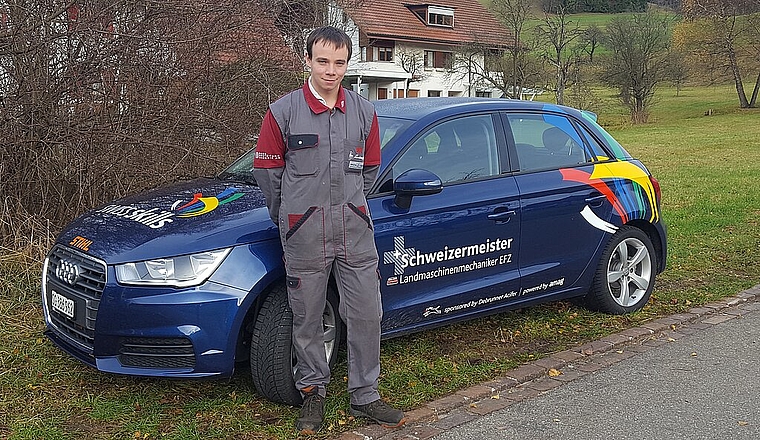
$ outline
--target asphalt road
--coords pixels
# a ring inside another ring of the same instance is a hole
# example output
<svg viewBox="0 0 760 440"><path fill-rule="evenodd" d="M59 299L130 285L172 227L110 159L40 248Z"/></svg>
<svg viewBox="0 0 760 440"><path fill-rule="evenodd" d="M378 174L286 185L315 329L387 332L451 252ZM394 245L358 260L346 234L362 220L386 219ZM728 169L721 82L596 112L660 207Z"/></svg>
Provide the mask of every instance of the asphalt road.
<svg viewBox="0 0 760 440"><path fill-rule="evenodd" d="M508 439L530 440L653 439L719 439L760 440L760 301L744 306L745 313L738 317L711 326L692 326L695 330L678 339L668 339L662 344L538 395L445 430L432 438L437 440Z"/></svg>

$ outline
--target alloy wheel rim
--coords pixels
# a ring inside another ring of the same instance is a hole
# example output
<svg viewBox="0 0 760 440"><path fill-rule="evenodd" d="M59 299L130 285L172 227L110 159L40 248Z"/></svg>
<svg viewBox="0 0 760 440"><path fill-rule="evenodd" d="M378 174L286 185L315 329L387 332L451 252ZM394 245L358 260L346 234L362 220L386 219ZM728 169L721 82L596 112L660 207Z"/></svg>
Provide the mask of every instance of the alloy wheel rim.
<svg viewBox="0 0 760 440"><path fill-rule="evenodd" d="M617 245L610 258L607 271L607 281L608 289L614 301L622 307L633 307L642 300L647 292L652 279L652 260L648 248L641 240L632 237L624 240Z"/></svg>

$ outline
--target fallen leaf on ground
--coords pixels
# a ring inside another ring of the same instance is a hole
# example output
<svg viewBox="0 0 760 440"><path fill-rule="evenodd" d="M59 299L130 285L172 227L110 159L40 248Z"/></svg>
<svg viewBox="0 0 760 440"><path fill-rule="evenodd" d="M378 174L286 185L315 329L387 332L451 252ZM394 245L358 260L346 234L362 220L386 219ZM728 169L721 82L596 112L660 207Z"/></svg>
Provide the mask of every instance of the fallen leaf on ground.
<svg viewBox="0 0 760 440"><path fill-rule="evenodd" d="M552 368L548 370L548 375L551 377L556 377L562 374L562 372L556 369Z"/></svg>

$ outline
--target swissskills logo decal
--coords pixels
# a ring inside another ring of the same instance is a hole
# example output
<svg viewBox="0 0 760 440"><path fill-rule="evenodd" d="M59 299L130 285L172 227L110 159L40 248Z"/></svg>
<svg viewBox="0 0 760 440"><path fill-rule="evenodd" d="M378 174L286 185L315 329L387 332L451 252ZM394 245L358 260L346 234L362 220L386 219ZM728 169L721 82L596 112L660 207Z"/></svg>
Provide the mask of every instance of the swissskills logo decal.
<svg viewBox="0 0 760 440"><path fill-rule="evenodd" d="M175 212L176 216L182 218L194 217L208 213L220 206L238 199L245 194L238 192L238 188L227 188L215 197L203 197L202 193L196 193L191 201L182 204L182 200L176 201L172 206L171 210Z"/></svg>

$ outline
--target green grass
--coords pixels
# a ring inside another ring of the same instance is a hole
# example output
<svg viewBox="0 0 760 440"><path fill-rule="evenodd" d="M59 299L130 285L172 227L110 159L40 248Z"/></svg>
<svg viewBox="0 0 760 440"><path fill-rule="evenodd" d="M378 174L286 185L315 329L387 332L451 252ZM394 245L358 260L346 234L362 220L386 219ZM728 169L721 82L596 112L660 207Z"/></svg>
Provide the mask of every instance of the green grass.
<svg viewBox="0 0 760 440"><path fill-rule="evenodd" d="M624 14L612 14L590 13L580 13L578 14L571 14L567 15L566 21L570 23L570 27L574 28L577 24L581 29L585 29L595 25L603 30L615 17L621 16ZM537 26L544 23L544 15L541 13L526 21L524 31L530 32Z"/></svg>
<svg viewBox="0 0 760 440"><path fill-rule="evenodd" d="M740 110L732 86L685 88L676 96L675 90L664 88L658 91L659 102L653 107L651 123L639 126L628 125L625 113L609 90L600 89L599 119L633 155L643 160L661 183L663 194L663 214L669 228L669 265L659 278L652 299L642 312L625 316L606 316L565 303L556 303L501 314L383 342L381 393L401 408L412 409L432 399L504 373L518 365L652 319L733 294L760 282L760 190L757 185L760 169L760 110ZM0 438L17 439L227 439L283 439L296 437L293 425L298 410L268 402L254 394L246 366L241 367L232 379L221 381L177 381L124 377L100 373L68 357L44 338L39 293L39 260L4 251L0 263ZM360 423L347 416L348 398L345 389L345 359L335 369L327 403L327 428L316 438L325 438ZM708 109L713 109L713 116L703 116Z"/></svg>

